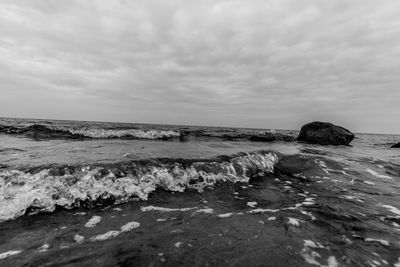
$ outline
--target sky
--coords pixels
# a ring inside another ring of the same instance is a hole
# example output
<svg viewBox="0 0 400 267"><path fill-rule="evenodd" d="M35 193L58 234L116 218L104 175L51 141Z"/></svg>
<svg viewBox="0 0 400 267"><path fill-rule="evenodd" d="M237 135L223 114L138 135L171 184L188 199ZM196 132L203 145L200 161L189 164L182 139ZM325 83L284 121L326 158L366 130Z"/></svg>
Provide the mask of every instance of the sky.
<svg viewBox="0 0 400 267"><path fill-rule="evenodd" d="M354 132L393 133L400 134L400 0L370 0L230 0L70 0L66 1L44 0L0 0L0 116L39 118L197 125L287 129L300 129L301 125L314 120L329 121L343 126Z"/></svg>

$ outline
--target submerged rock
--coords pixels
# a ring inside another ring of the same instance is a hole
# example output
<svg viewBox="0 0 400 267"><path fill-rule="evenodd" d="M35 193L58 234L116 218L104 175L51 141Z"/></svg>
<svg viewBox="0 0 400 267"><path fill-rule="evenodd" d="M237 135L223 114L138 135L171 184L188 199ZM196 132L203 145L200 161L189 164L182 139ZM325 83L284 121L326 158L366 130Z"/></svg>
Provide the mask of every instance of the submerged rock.
<svg viewBox="0 0 400 267"><path fill-rule="evenodd" d="M392 146L390 147L392 148L400 148L400 142L396 144Z"/></svg>
<svg viewBox="0 0 400 267"><path fill-rule="evenodd" d="M348 130L340 126L335 125L327 122L321 122L315 121L317 122L312 122L302 126L300 133L297 139L298 141L302 141L315 144L328 145L349 145L354 138L354 134Z"/></svg>

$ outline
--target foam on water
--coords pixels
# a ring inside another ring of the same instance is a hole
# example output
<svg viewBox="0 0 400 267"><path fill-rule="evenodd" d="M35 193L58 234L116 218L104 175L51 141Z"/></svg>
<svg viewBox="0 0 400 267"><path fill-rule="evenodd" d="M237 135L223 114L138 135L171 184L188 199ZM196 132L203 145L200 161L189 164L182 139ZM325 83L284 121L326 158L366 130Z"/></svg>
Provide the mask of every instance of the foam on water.
<svg viewBox="0 0 400 267"><path fill-rule="evenodd" d="M176 248L178 248L184 243L182 242L176 242L175 245Z"/></svg>
<svg viewBox="0 0 400 267"><path fill-rule="evenodd" d="M11 256L16 255L22 252L21 250L11 250L13 251L9 251L1 253L0 254L0 260L7 258Z"/></svg>
<svg viewBox="0 0 400 267"><path fill-rule="evenodd" d="M47 250L51 247L50 246L47 242L46 244L44 244L39 248L39 252L44 252L49 251Z"/></svg>
<svg viewBox="0 0 400 267"><path fill-rule="evenodd" d="M130 222L122 226L121 227L121 232L128 232L136 228L140 227L140 223L135 221L131 221L133 222Z"/></svg>
<svg viewBox="0 0 400 267"><path fill-rule="evenodd" d="M196 207L178 208L167 208L161 207L149 206L143 207L143 206L140 208L142 212L156 211L163 212L178 212L176 211L184 212L192 210L198 208Z"/></svg>
<svg viewBox="0 0 400 267"><path fill-rule="evenodd" d="M270 209L256 208L258 209L253 209L247 212L252 214L263 213L275 213L279 211L279 209Z"/></svg>
<svg viewBox="0 0 400 267"><path fill-rule="evenodd" d="M288 220L288 224L293 226L298 227L300 226L300 220L295 218L289 217Z"/></svg>
<svg viewBox="0 0 400 267"><path fill-rule="evenodd" d="M378 205L387 209L391 212L395 214L400 216L400 210L398 208L388 205L384 205L380 204L382 205Z"/></svg>
<svg viewBox="0 0 400 267"><path fill-rule="evenodd" d="M102 218L99 216L93 216L85 225L85 227L90 228L95 227L99 222L100 224L100 222Z"/></svg>
<svg viewBox="0 0 400 267"><path fill-rule="evenodd" d="M327 263L326 265L321 263L319 260L320 257L321 259L321 255L316 251L312 249L325 249L325 247L318 243L311 240L304 240L303 247L303 248L300 253L300 254L307 263L311 265L316 265L322 267L338 267L339 265L337 259L333 256L329 256L326 261Z"/></svg>
<svg viewBox="0 0 400 267"><path fill-rule="evenodd" d="M77 234L75 234L74 237L74 241L78 243L78 244L83 243L84 239L85 239L84 236Z"/></svg>
<svg viewBox="0 0 400 267"><path fill-rule="evenodd" d="M98 139L118 138L131 137L141 139L158 139L175 137L179 137L180 133L175 131L167 130L169 131L159 130L151 130L147 131L132 129L123 130L107 129L99 129L92 128L88 129L67 129L71 134L76 135L80 135L91 138Z"/></svg>
<svg viewBox="0 0 400 267"><path fill-rule="evenodd" d="M115 237L119 235L120 233L120 231L115 231L111 230L113 231L109 231L103 234L97 235L93 237L90 238L91 241L102 241L110 239Z"/></svg>
<svg viewBox="0 0 400 267"><path fill-rule="evenodd" d="M376 172L375 171L368 168L367 171L369 173L376 177L386 179L393 179L392 177L385 175L380 174Z"/></svg>
<svg viewBox="0 0 400 267"><path fill-rule="evenodd" d="M211 208L202 208L204 209L200 209L196 210L196 213L200 213L213 214L214 212L215 211Z"/></svg>
<svg viewBox="0 0 400 267"><path fill-rule="evenodd" d="M233 213L225 213L223 214L219 214L218 217L223 218L227 218L232 216L233 215L235 214Z"/></svg>
<svg viewBox="0 0 400 267"><path fill-rule="evenodd" d="M229 157L223 157L205 161L200 160L182 163L173 159L164 160L149 160L145 162L130 162L120 167L111 165L72 167L68 166L60 167L50 167L32 171L3 169L0 173L0 221L16 218L24 214L28 208L32 212L53 212L58 205L65 208L79 207L83 203L90 203L106 199L111 199L118 204L133 198L147 200L149 194L159 188L166 190L182 192L187 189L193 189L201 192L205 187L213 185L218 182L248 182L252 176L273 172L274 165L277 161L277 157L274 153L266 152L255 152L253 153L243 153Z"/></svg>
<svg viewBox="0 0 400 267"><path fill-rule="evenodd" d="M257 202L247 202L247 206L254 208L256 205L257 207Z"/></svg>
<svg viewBox="0 0 400 267"><path fill-rule="evenodd" d="M23 126L14 126L0 125L0 133L20 135L26 135L33 138L46 139L58 138L65 139L81 139L83 138L100 139L130 138L137 139L167 139L181 136L180 131L167 130L153 129L145 130L128 128L130 129L107 129L95 127L77 127L79 128L59 125L30 124Z"/></svg>
<svg viewBox="0 0 400 267"><path fill-rule="evenodd" d="M129 222L122 226L121 225L120 231L112 230L107 232L103 234L97 235L90 238L90 241L103 241L114 238L118 236L122 233L125 233L137 228L140 227L140 223L135 221L131 221L133 222Z"/></svg>
<svg viewBox="0 0 400 267"><path fill-rule="evenodd" d="M365 241L368 242L375 242L380 243L380 244L385 246L389 246L391 244L387 241L382 239L366 238L365 237Z"/></svg>

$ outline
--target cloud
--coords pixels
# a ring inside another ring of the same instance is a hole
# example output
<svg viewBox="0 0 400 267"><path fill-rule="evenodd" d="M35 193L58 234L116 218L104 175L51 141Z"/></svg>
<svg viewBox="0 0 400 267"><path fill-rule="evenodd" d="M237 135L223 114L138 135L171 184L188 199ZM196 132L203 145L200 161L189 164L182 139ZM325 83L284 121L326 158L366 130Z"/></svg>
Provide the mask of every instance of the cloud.
<svg viewBox="0 0 400 267"><path fill-rule="evenodd" d="M0 1L0 93L0 115L13 116L162 123L241 126L248 127L298 128L301 124L314 119L329 120L359 131L400 133L400 125L395 125L400 109L395 99L400 99L399 83L400 25L400 3L394 0L377 2L372 0L338 1L318 0L242 1L180 0L158 1L77 1Z"/></svg>

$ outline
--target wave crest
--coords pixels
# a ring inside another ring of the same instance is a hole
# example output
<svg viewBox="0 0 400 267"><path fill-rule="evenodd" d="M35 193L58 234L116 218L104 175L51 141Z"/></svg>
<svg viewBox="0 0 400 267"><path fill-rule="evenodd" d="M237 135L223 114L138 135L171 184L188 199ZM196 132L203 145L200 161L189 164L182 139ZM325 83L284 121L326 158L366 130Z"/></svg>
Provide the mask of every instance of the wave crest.
<svg viewBox="0 0 400 267"><path fill-rule="evenodd" d="M78 129L80 130L68 129L69 132L74 135L80 135L91 138L96 139L120 138L126 138L131 137L141 139L162 139L174 137L179 137L180 133L170 130L164 131L166 130L151 130L147 131L132 129L123 130L101 129Z"/></svg>
<svg viewBox="0 0 400 267"><path fill-rule="evenodd" d="M193 189L201 192L205 187L213 185L218 182L248 182L251 177L262 175L273 171L277 158L275 153L262 151L251 153L243 153L232 156L222 156L214 159L196 160L170 159L154 159L115 164L84 166L56 166L28 171L18 170L4 170L0 172L0 221L17 218L28 211L37 212L53 212L58 206L68 209L85 205L94 205L103 200L107 200L118 203L124 202L134 198L144 200L148 198L149 194L159 188L166 190L182 192L187 189Z"/></svg>
<svg viewBox="0 0 400 267"><path fill-rule="evenodd" d="M137 129L107 129L97 128L75 129L64 127L58 127L35 124L24 127L19 127L0 125L0 133L19 135L24 135L36 139L49 139L53 138L70 139L112 139L116 138L139 139L167 139L181 136L179 132L168 130L163 130L153 129L148 131Z"/></svg>

